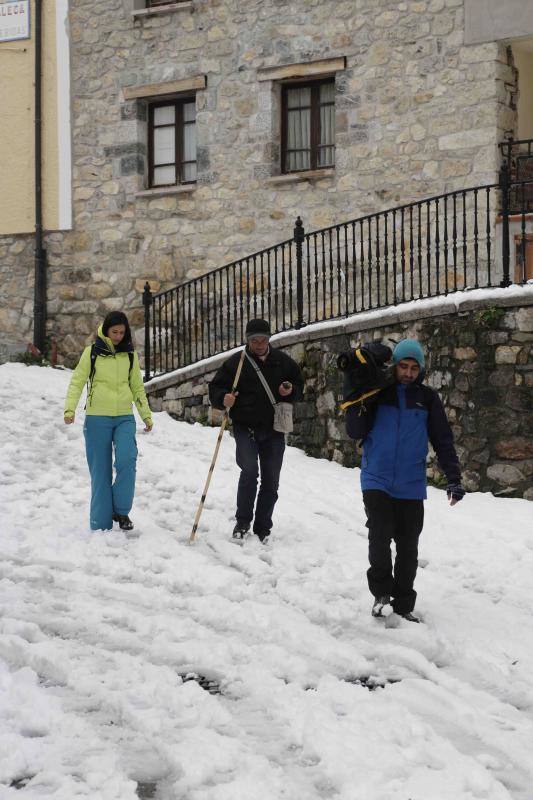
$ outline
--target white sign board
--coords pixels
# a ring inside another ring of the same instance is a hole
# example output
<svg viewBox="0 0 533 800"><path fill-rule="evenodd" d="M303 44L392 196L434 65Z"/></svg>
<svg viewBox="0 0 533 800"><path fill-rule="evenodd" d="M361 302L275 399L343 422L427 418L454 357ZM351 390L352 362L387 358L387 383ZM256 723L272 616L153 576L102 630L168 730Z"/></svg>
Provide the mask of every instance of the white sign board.
<svg viewBox="0 0 533 800"><path fill-rule="evenodd" d="M21 39L28 39L30 36L30 0L7 0L7 2L0 2L0 42L11 41Z"/></svg>

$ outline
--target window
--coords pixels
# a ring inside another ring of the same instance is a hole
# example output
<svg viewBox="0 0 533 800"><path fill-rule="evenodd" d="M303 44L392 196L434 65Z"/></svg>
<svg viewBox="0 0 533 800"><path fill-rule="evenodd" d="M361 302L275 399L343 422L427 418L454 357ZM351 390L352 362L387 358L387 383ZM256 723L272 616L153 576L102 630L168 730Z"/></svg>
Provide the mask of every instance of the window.
<svg viewBox="0 0 533 800"><path fill-rule="evenodd" d="M160 187L195 182L197 173L196 154L196 102L194 97L183 99L154 103L149 106L149 187Z"/></svg>
<svg viewBox="0 0 533 800"><path fill-rule="evenodd" d="M335 163L335 84L333 78L309 83L290 84L283 86L282 101L283 105L282 128L282 169L284 173L333 167Z"/></svg>

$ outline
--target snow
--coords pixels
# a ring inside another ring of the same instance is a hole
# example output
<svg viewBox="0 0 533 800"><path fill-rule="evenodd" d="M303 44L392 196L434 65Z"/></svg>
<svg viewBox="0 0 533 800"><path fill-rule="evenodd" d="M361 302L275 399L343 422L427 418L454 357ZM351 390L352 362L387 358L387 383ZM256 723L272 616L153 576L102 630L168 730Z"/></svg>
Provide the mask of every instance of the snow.
<svg viewBox="0 0 533 800"><path fill-rule="evenodd" d="M476 493L450 509L443 491L429 489L417 582L422 626L403 621L394 629L370 616L371 599L366 586L367 546L358 472L287 449L271 546L248 540L241 549L230 542L237 476L232 439L225 433L195 545L187 544L218 430L178 423L163 413L155 414L155 431L145 436L138 421L139 462L134 534L89 532L88 525L89 488L80 411L73 427L62 424L62 405L70 372L13 364L0 366L0 395L3 411L0 447L0 798L124 800L151 796L163 800L533 800L533 626L533 504ZM192 673L211 682L211 692L186 677Z"/></svg>

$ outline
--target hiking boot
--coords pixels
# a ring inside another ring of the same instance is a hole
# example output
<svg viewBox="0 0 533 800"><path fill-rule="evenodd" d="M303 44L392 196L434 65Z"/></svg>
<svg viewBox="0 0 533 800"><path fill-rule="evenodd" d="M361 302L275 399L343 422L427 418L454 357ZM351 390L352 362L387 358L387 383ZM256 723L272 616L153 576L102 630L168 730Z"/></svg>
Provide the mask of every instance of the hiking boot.
<svg viewBox="0 0 533 800"><path fill-rule="evenodd" d="M408 621L416 623L420 623L421 622L420 618L415 615L411 612L408 612L400 615L402 618Z"/></svg>
<svg viewBox="0 0 533 800"><path fill-rule="evenodd" d="M259 539L262 544L267 545L269 540L270 533L271 532L267 530L265 531L254 531L255 534Z"/></svg>
<svg viewBox="0 0 533 800"><path fill-rule="evenodd" d="M128 515L122 515L114 513L113 516L113 521L118 522L120 529L125 531L129 531L133 530L134 526L133 522L131 520Z"/></svg>
<svg viewBox="0 0 533 800"><path fill-rule="evenodd" d="M249 532L250 528L250 523L239 523L238 521L233 530L232 539L237 541L241 543L245 539Z"/></svg>
<svg viewBox="0 0 533 800"><path fill-rule="evenodd" d="M381 617L385 616L382 612L385 605L390 605L390 596L383 595L375 598L374 603L372 609L372 616L377 617Z"/></svg>

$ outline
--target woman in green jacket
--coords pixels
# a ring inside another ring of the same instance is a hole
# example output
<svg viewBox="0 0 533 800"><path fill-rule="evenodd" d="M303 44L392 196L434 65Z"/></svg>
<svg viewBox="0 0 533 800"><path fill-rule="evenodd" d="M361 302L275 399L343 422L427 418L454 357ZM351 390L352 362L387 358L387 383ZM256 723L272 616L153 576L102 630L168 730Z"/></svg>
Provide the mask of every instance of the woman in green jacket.
<svg viewBox="0 0 533 800"><path fill-rule="evenodd" d="M72 376L65 401L64 420L66 424L72 424L83 387L87 384L86 418L84 425L87 458L91 479L90 526L92 530L110 530L116 520L122 530L130 530L134 527L129 515L134 498L137 451L135 435L135 420L132 409L133 401L145 425L145 432L151 431L153 424L145 392L137 354L134 350L129 323L125 314L115 311L108 314L99 329L96 341L93 345L86 347ZM115 458L115 479L113 483L113 446Z"/></svg>

